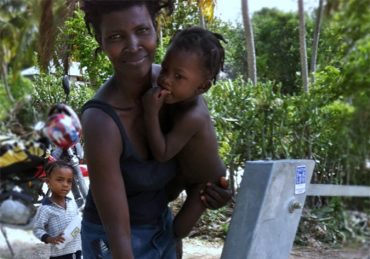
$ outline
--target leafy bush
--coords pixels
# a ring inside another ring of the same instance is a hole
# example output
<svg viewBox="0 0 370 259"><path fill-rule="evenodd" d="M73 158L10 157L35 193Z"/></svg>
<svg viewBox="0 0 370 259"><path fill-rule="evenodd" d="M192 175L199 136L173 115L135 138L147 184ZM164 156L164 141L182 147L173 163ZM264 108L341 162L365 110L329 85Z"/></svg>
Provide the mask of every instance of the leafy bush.
<svg viewBox="0 0 370 259"><path fill-rule="evenodd" d="M35 78L35 85L34 90L32 94L32 102L35 109L45 118L51 106L57 103L65 103L72 107L77 113L82 106L87 100L91 99L95 91L85 86L77 85L73 82L71 82L71 89L70 94L68 100L66 100L66 96L62 87L62 73L57 73L56 75L50 74L42 74Z"/></svg>
<svg viewBox="0 0 370 259"><path fill-rule="evenodd" d="M102 54L98 47L99 47L93 36L87 31L83 17L83 14L81 10L76 10L74 16L67 20L64 26L63 33L58 40L57 44L70 46L71 50L69 54L72 59L80 62L81 69L86 69L84 76L84 81L93 89L98 89L102 84L106 80L112 75L113 71L111 64L106 56Z"/></svg>
<svg viewBox="0 0 370 259"><path fill-rule="evenodd" d="M365 159L370 156L368 147L370 138L370 132L364 124L368 124L360 119L360 114L366 118L369 109L362 110L368 103L368 96L361 91L349 98L342 93L344 89L339 87L343 77L339 70L333 67L327 67L316 75L316 84L311 86L311 92L293 96L281 95L279 86L270 82L258 84L254 86L241 78L234 80L219 81L216 86L212 87L206 96L210 111L213 117L220 144L220 153L229 171L232 188L236 188L246 160L273 159L299 159L306 158L315 160L316 164L312 181L320 183L370 185L370 180L367 170L364 166ZM317 214L316 228L318 232L325 229L321 242L342 243L354 236L361 238L361 229L351 231L349 227L345 225L348 220L346 214L346 209L365 208L369 203L367 199L352 199L334 198L318 199L309 197L307 206L316 209L311 212ZM326 212L327 221L321 214ZM305 237L298 234L298 240Z"/></svg>
<svg viewBox="0 0 370 259"><path fill-rule="evenodd" d="M300 223L297 232L295 243L301 245L313 245L312 242L329 244L334 246L338 246L344 243L355 242L362 243L370 239L370 228L368 224L370 217L366 213L355 211L346 210L339 198L335 198L329 205L319 209L304 209Z"/></svg>
<svg viewBox="0 0 370 259"><path fill-rule="evenodd" d="M33 87L32 82L27 78L20 76L16 76L18 77L10 78L8 83L12 93L11 93L16 100L19 99L23 98L23 97L31 92ZM12 105L6 93L4 85L0 82L0 98L1 102L0 103L1 111L2 111L6 112L11 106Z"/></svg>

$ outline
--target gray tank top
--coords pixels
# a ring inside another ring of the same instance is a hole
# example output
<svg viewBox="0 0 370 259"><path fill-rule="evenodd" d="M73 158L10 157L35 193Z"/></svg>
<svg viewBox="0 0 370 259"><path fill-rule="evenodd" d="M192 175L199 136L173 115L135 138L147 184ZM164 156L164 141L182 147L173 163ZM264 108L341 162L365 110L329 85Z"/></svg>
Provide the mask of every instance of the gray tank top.
<svg viewBox="0 0 370 259"><path fill-rule="evenodd" d="M82 107L82 113L89 108L95 108L100 109L110 116L116 124L119 129L124 150L120 158L120 164L122 176L124 180L128 202L131 224L156 224L160 217L167 207L168 201L165 189L168 182L174 178L176 171L176 163L174 159L164 162L157 162L152 158L148 160L141 159L135 152L126 134L123 126L118 116L112 107L108 104L104 102L96 100L90 100ZM102 224L100 219L90 190L89 190L83 216L86 221L97 224Z"/></svg>

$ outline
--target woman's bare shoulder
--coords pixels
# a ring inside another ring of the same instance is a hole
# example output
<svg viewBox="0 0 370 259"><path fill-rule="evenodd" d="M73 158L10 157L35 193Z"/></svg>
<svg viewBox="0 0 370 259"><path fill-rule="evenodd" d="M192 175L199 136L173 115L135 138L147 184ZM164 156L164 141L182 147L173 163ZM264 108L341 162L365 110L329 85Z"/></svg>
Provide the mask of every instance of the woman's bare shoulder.
<svg viewBox="0 0 370 259"><path fill-rule="evenodd" d="M116 130L116 126L112 118L102 110L98 108L93 108L93 107L84 111L81 117L82 127L84 132L94 132L94 134L109 135L114 131Z"/></svg>

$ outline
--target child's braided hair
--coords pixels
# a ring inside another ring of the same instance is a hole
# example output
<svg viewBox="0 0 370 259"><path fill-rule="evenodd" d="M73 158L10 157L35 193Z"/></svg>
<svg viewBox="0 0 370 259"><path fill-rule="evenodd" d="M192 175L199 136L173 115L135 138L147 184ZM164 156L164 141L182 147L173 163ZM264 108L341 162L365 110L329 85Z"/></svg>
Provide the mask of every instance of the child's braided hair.
<svg viewBox="0 0 370 259"><path fill-rule="evenodd" d="M196 53L202 57L206 70L209 72L214 83L216 82L217 76L223 69L225 54L224 48L221 44L221 41L226 42L222 35L210 31L199 27L191 27L186 29L178 31L175 35L170 41L169 50L183 50Z"/></svg>
<svg viewBox="0 0 370 259"><path fill-rule="evenodd" d="M73 173L73 168L71 164L65 161L61 160L55 160L57 161L52 161L47 164L46 163L45 170L47 177L50 177L52 173L55 169L62 168L68 168L72 170Z"/></svg>

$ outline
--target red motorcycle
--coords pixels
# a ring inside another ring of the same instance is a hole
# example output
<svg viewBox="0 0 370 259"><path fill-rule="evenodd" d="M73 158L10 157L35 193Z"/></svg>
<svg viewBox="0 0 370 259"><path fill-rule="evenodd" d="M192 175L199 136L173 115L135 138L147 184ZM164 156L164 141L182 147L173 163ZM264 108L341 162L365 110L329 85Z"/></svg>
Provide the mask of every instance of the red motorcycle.
<svg viewBox="0 0 370 259"><path fill-rule="evenodd" d="M81 163L83 160L83 150L80 143L81 125L78 117L71 107L65 104L57 104L50 109L46 123L38 123L31 137L27 139L22 138L13 134L0 135L0 227L3 235L12 254L14 254L6 235L5 227L15 228L29 230L33 228L33 221L36 214L37 210L43 199L49 192L44 180L46 175L43 169L47 162L54 160L61 159L70 163L73 167L74 179L71 192L78 206L82 210L86 199L88 188L86 183L84 177L88 177L87 166ZM63 77L63 88L68 99L69 89L69 85L68 78Z"/></svg>
<svg viewBox="0 0 370 259"><path fill-rule="evenodd" d="M81 166L80 161L83 160L83 150L80 141L81 125L77 115L70 107L64 104L57 104L50 110L48 119L44 128L43 126L43 133L56 147L51 154L53 159L62 160L66 161L71 164L73 168L74 180L72 187L72 193L77 204L80 208L84 205L88 190L87 186L83 177L88 175L87 174L86 166Z"/></svg>

